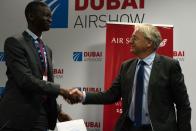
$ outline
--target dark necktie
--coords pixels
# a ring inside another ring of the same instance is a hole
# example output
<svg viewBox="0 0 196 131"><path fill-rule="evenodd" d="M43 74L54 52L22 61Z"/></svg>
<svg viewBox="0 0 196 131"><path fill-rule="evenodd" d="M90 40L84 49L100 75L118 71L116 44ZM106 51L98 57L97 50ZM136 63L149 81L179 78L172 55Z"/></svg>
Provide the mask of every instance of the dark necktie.
<svg viewBox="0 0 196 131"><path fill-rule="evenodd" d="M137 73L136 82L135 100L135 110L134 114L135 120L135 126L139 127L140 125L141 127L142 117L142 105L143 97L144 81L144 65L147 64L143 61L141 61L140 60L139 65L140 66Z"/></svg>

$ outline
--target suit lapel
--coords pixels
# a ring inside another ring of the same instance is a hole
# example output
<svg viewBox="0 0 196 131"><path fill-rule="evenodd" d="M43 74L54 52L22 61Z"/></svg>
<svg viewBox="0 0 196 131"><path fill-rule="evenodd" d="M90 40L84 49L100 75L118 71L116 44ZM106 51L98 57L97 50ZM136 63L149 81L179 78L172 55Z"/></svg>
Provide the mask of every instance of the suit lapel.
<svg viewBox="0 0 196 131"><path fill-rule="evenodd" d="M153 89L155 86L154 85L156 84L160 69L159 71L159 69L160 65L159 67L160 61L160 57L157 53L153 62L152 68L149 81L148 92L148 103L151 103L152 99L152 94L151 94Z"/></svg>
<svg viewBox="0 0 196 131"><path fill-rule="evenodd" d="M128 79L127 84L128 82L127 86L128 84L128 93L129 91L128 99L128 103L132 102L131 101L132 95L132 90L134 79L135 72L137 63L138 60L136 58L130 66L128 70L127 79L128 77L127 81Z"/></svg>
<svg viewBox="0 0 196 131"><path fill-rule="evenodd" d="M22 34L27 43L25 44L28 46L29 46L33 53L32 55L36 58L36 61L38 64L40 72L42 72L42 69L41 62L36 49L34 46L33 40L31 36L25 31L24 30L23 34Z"/></svg>

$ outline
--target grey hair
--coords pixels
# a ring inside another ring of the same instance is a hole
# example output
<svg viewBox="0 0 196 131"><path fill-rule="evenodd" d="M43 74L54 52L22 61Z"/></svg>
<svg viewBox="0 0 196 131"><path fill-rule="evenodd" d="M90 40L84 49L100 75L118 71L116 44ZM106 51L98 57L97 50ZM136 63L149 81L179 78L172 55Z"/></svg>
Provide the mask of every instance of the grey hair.
<svg viewBox="0 0 196 131"><path fill-rule="evenodd" d="M139 24L135 24L135 30L136 30L144 34L144 37L150 40L150 42L151 40L154 48L154 51L158 49L159 46L162 41L162 38L160 33L158 29L156 28L158 27L156 27L151 24L143 24L139 23L141 24L137 23Z"/></svg>

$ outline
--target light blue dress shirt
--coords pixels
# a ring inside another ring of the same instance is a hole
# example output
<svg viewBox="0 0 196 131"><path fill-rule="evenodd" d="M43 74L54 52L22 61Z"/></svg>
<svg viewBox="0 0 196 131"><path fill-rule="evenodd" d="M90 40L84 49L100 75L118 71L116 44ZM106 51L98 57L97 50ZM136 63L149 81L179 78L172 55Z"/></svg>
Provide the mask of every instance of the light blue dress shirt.
<svg viewBox="0 0 196 131"><path fill-rule="evenodd" d="M142 60L147 64L144 67L144 86L143 95L142 112L142 124L150 124L150 121L148 109L148 88L150 76L152 68L152 65L155 57L155 53L150 54L148 57ZM136 78L139 67L138 63L139 63L140 60L139 60L136 67L136 72L134 77L134 81L132 91L132 99L129 110L129 116L132 121L136 120L135 119L134 117L135 101L135 94L136 82Z"/></svg>

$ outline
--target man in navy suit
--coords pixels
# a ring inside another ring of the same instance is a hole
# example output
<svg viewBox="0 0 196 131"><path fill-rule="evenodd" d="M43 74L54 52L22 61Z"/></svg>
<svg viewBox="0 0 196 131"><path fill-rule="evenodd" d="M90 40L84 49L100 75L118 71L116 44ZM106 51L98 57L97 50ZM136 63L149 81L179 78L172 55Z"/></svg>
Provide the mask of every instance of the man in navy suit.
<svg viewBox="0 0 196 131"><path fill-rule="evenodd" d="M6 57L7 74L8 80L6 84L5 91L0 103L0 131L45 131L48 129L54 130L56 123L58 117L60 121L70 120L69 116L62 112L57 104L56 99L59 94L66 100L68 96L68 90L62 88L59 84L55 84L54 82L52 62L52 52L50 48L42 42L42 32L49 30L51 22L51 12L48 6L44 3L40 1L32 1L26 6L25 10L25 14L28 25L28 28L21 34L17 35L7 38L5 42L4 49Z"/></svg>
<svg viewBox="0 0 196 131"><path fill-rule="evenodd" d="M78 96L78 101L69 101L72 103L83 102L83 104L110 104L114 103L118 101L122 98L122 109L123 111L115 127L114 131L191 131L191 126L190 122L191 118L191 109L186 87L184 81L184 77L182 73L180 65L178 61L171 58L165 56L159 55L156 52L162 40L160 33L156 27L150 24L136 24L135 29L132 35L131 40L131 47L130 51L136 55L136 58L130 59L124 62L121 67L119 73L109 89L107 91L98 93L89 93L81 92L77 89L72 90L70 93L72 95ZM137 83L137 78L140 66L143 66L143 78ZM138 96L136 92L140 92L140 94L142 101L138 104L137 97ZM142 87L138 91L137 88L142 85ZM141 104L141 109L137 107ZM136 113L141 115L137 116L136 117ZM138 116L140 118L138 121Z"/></svg>

